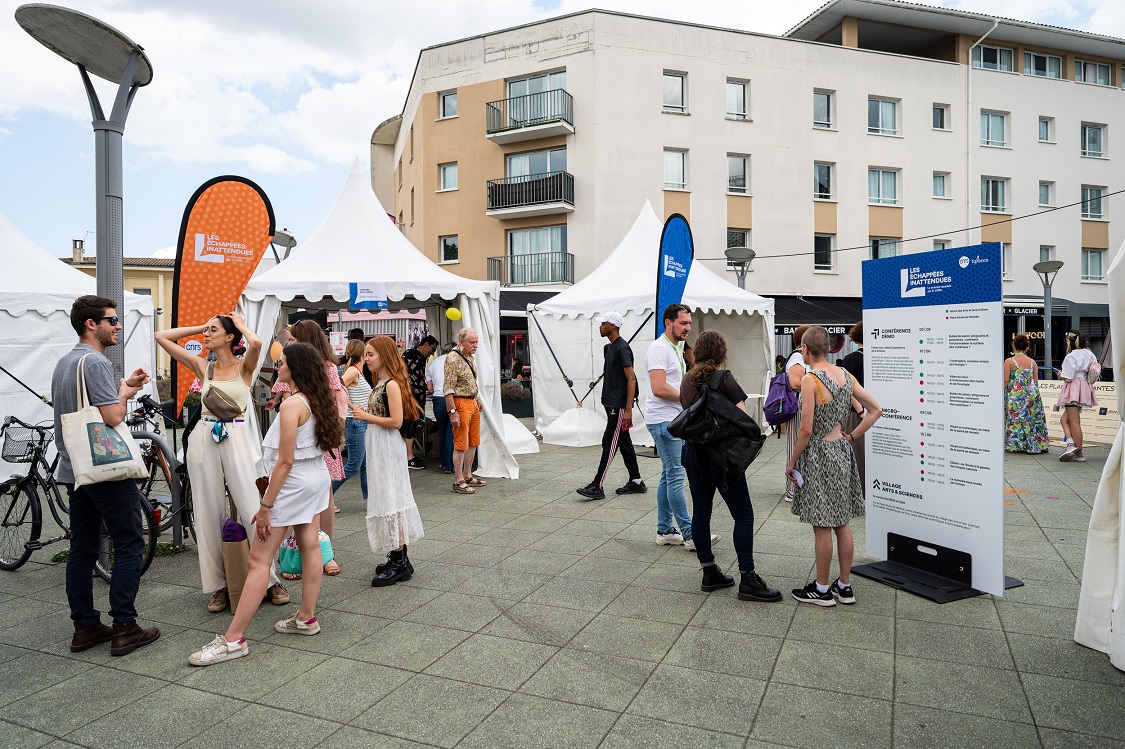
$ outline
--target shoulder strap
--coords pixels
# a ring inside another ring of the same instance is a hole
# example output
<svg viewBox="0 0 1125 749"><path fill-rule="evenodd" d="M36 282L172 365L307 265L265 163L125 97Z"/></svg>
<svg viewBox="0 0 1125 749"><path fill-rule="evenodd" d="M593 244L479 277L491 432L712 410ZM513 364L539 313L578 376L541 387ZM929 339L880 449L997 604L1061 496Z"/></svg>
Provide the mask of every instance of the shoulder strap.
<svg viewBox="0 0 1125 749"><path fill-rule="evenodd" d="M477 377L474 366L468 358L459 350L455 349L455 351L465 362L470 369L475 379Z"/></svg>
<svg viewBox="0 0 1125 749"><path fill-rule="evenodd" d="M77 410L83 410L86 406L86 391L84 365L86 359L88 358L89 354L84 354L80 359L77 366L76 377L76 404Z"/></svg>
<svg viewBox="0 0 1125 749"><path fill-rule="evenodd" d="M210 361L207 368L206 373L206 380L213 380L213 374L215 363L214 361Z"/></svg>
<svg viewBox="0 0 1125 749"><path fill-rule="evenodd" d="M812 373L818 392L820 399L821 405L826 403L819 376L817 376L817 373Z"/></svg>

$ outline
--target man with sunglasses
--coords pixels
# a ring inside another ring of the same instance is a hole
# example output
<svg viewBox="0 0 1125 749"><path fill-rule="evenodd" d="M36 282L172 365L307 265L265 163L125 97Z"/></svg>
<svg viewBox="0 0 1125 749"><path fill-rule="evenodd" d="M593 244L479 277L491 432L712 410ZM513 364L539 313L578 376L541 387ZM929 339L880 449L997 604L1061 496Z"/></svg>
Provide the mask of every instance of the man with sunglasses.
<svg viewBox="0 0 1125 749"><path fill-rule="evenodd" d="M141 628L136 622L135 598L138 592L144 540L139 519L141 493L135 480L102 482L75 488L71 462L62 435L61 416L77 411L77 369L82 358L87 401L98 408L106 425L118 426L127 414L127 403L149 380L149 372L139 367L126 379L115 382L114 368L104 353L109 346L117 345L121 325L114 300L90 295L76 298L70 313L71 323L79 338L78 344L57 362L52 378L55 442L60 458L55 479L69 490L71 544L67 561L65 585L75 630L70 651L79 652L110 640L112 656L125 655L158 639L160 632L155 628ZM100 532L103 521L114 542L114 565L109 598L112 627L103 624L93 599L93 569L99 550Z"/></svg>

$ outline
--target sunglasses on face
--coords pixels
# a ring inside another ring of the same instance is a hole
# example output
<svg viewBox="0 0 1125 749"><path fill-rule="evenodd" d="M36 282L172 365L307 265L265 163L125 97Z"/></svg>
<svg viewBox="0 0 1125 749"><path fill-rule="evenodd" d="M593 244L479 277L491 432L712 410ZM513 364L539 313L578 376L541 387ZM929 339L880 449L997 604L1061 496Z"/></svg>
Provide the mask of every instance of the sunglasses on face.
<svg viewBox="0 0 1125 749"><path fill-rule="evenodd" d="M98 322L105 320L110 322L111 326L116 326L119 322L119 317L115 315L113 316L107 316L96 318L95 317L95 321Z"/></svg>

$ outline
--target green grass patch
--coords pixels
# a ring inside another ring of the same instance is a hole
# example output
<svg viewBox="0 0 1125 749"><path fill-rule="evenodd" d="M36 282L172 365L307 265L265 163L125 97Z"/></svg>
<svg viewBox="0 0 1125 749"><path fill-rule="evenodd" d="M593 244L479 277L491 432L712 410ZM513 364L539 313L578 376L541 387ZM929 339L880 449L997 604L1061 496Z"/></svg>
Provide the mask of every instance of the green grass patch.
<svg viewBox="0 0 1125 749"><path fill-rule="evenodd" d="M68 559L69 553L69 549L64 549L55 553L51 558L51 562L55 563L64 562Z"/></svg>

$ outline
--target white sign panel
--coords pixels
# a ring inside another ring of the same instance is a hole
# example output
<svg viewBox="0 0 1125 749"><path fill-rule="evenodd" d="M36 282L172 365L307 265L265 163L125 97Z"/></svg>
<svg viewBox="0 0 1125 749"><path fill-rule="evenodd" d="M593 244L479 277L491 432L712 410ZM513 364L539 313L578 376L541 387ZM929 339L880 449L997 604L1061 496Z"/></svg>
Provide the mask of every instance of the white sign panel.
<svg viewBox="0 0 1125 749"><path fill-rule="evenodd" d="M971 587L1002 596L1004 589L1003 556L1004 535L1003 474L1004 397L1003 366L1004 350L1000 244L991 244L864 261L863 266L865 362L865 385L885 411L866 439L866 539L868 555L887 560L889 532L919 541L923 559L938 547L971 556Z"/></svg>

